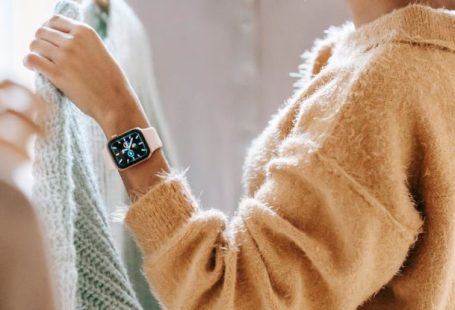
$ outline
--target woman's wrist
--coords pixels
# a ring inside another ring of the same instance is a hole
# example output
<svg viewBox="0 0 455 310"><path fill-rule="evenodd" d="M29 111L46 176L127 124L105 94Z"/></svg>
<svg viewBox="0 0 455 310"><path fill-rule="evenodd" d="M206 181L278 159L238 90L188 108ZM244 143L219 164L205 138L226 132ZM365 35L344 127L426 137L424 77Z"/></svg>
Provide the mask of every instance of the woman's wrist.
<svg viewBox="0 0 455 310"><path fill-rule="evenodd" d="M143 128L151 127L140 104L134 95L130 96L124 96L111 105L114 108L95 118L103 130L107 138L110 139L114 136L121 134L136 127ZM159 173L168 172L171 170L161 149L157 149L150 158L143 162L120 172L120 173L130 197L134 199L143 194L151 187L160 181Z"/></svg>
<svg viewBox="0 0 455 310"><path fill-rule="evenodd" d="M118 135L131 129L137 127L142 128L146 128L150 126L148 121L137 99L132 96L127 96L118 99L109 106L113 107L108 111L101 111L99 116L95 117L96 120L101 127L107 138L109 139L116 135Z"/></svg>

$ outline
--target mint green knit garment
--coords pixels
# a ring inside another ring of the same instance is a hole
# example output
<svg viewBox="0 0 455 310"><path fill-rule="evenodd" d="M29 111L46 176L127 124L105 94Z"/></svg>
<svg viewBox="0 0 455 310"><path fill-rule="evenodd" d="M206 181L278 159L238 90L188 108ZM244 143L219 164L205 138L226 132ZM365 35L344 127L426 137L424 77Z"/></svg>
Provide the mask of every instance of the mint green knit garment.
<svg viewBox="0 0 455 310"><path fill-rule="evenodd" d="M76 309L141 309L113 243L105 211L93 170L90 165L87 142L81 133L80 125L91 120L83 114L58 90L45 77L37 76L37 90L49 105L47 117L43 125L47 134L36 142L36 159L34 165L35 185L33 194L38 204L38 209L49 243L59 301L59 309L67 310ZM81 20L80 6L75 2L64 0L57 3L55 13Z"/></svg>

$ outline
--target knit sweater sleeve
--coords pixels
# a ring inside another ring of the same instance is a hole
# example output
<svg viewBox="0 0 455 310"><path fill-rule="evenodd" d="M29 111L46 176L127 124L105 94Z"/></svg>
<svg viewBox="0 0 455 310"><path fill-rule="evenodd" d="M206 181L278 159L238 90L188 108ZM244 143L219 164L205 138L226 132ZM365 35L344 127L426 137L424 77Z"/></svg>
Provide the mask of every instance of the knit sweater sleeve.
<svg viewBox="0 0 455 310"><path fill-rule="evenodd" d="M150 284L162 304L169 309L354 309L366 301L398 274L421 229L423 221L415 209L406 185L406 151L400 148L403 131L396 119L400 114L395 111L374 111L364 106L345 108L346 114L339 118L328 137L315 150L310 130L295 130L283 140L277 153L266 166L266 180L253 196L242 199L233 218L229 220L219 211L202 209L192 194L183 174L169 174L131 206L127 214L126 221L144 253L144 270ZM376 115L379 121L370 119L370 115ZM371 104L374 110L381 105ZM357 111L362 115L352 117Z"/></svg>

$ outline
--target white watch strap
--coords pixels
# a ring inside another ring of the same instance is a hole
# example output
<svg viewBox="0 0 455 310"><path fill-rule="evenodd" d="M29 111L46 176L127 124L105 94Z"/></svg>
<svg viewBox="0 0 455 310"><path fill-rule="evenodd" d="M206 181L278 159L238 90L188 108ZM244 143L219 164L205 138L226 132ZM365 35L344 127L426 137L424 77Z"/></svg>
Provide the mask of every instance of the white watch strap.
<svg viewBox="0 0 455 310"><path fill-rule="evenodd" d="M144 129L138 128L142 133L150 150L150 154L153 154L155 151L163 146L162 142L155 128L154 127L150 127ZM117 169L117 167L112 157L108 148L108 146L107 145L104 149L103 156L104 156L104 160L109 170L113 170Z"/></svg>
<svg viewBox="0 0 455 310"><path fill-rule="evenodd" d="M143 129L141 130L143 134L150 149L151 154L155 151L163 146L162 142L155 128L153 127L148 127L150 128Z"/></svg>

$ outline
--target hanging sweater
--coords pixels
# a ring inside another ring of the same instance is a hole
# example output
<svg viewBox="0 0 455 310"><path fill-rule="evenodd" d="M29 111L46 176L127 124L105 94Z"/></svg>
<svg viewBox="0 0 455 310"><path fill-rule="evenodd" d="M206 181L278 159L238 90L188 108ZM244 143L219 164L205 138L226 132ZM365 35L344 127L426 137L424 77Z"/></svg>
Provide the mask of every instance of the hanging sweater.
<svg viewBox="0 0 455 310"><path fill-rule="evenodd" d="M431 310L455 309L455 15L450 11L418 5L411 5L392 12L356 29L350 23L329 30L326 38L317 42L311 53L307 54L302 88L273 118L266 129L253 143L245 164L245 194L234 217L228 220L223 213L215 210L203 210L192 194L183 174L169 173L135 202L128 211L126 220L144 254L146 275L161 303L168 309L337 309Z"/></svg>
<svg viewBox="0 0 455 310"><path fill-rule="evenodd" d="M48 112L43 124L46 135L38 139L36 146L34 168L35 184L34 195L49 244L54 274L57 284L58 309L70 310L75 309L141 309L113 243L105 209L89 157L86 138L83 132L83 125L92 120L85 115L43 76L37 76L37 91L48 104ZM78 20L82 18L79 4L69 0L62 0L57 3L55 12Z"/></svg>

